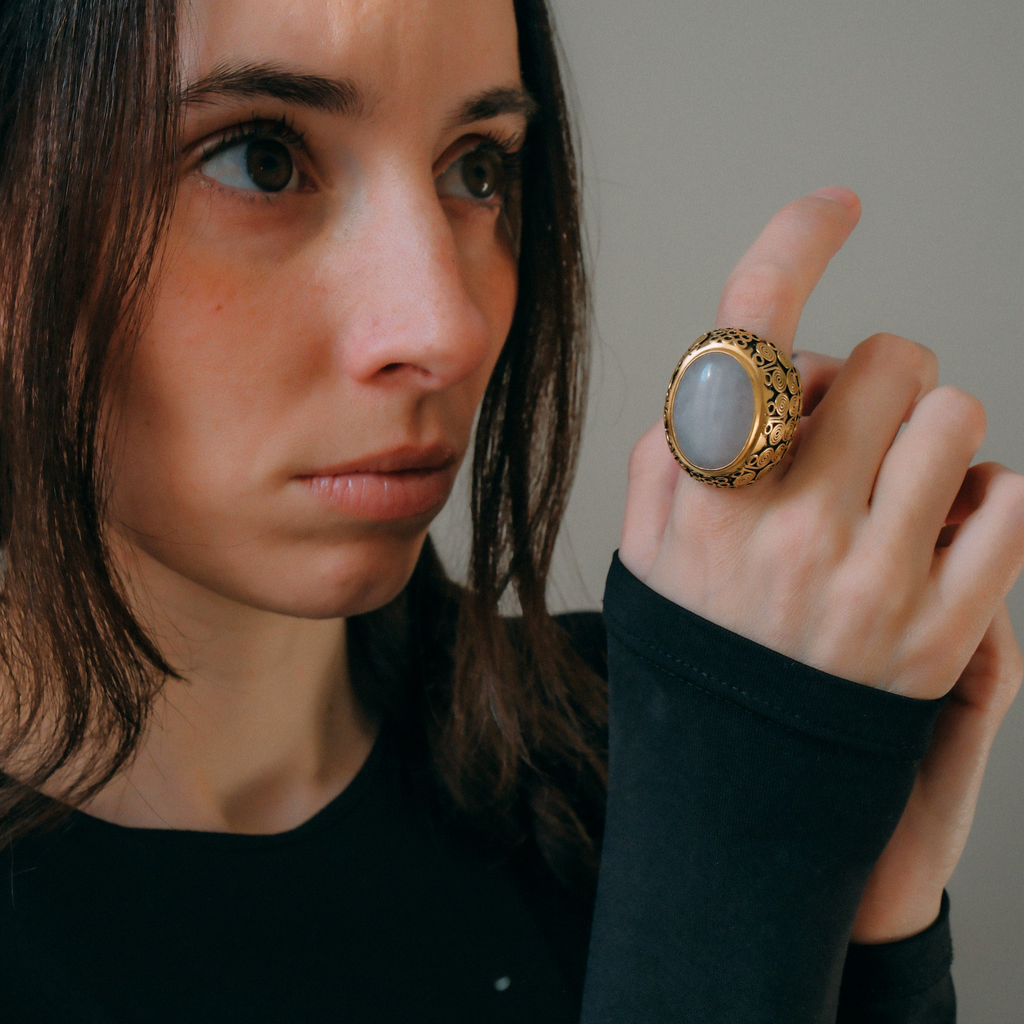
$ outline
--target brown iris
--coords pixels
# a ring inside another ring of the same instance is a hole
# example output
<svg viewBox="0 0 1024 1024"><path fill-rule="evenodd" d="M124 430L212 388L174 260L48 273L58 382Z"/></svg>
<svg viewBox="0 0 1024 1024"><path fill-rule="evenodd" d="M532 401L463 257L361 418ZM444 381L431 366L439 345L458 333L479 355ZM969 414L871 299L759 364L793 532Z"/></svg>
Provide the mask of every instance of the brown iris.
<svg viewBox="0 0 1024 1024"><path fill-rule="evenodd" d="M288 185L293 175L293 162L287 147L280 142L270 139L256 139L246 145L246 169L254 184L262 190L270 192L280 191Z"/></svg>
<svg viewBox="0 0 1024 1024"><path fill-rule="evenodd" d="M504 168L499 154L492 150L481 148L466 155L462 161L462 173L463 181L467 189L475 198L486 199L497 193L501 193L504 187Z"/></svg>

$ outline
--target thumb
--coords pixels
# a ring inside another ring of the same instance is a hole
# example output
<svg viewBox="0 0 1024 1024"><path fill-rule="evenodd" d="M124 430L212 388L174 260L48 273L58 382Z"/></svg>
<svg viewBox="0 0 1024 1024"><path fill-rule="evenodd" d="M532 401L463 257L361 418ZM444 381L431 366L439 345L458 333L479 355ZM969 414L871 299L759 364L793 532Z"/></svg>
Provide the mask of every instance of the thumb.
<svg viewBox="0 0 1024 1024"><path fill-rule="evenodd" d="M645 580L655 559L666 529L672 507L674 493L682 472L666 444L664 424L660 420L643 434L633 449L629 463L629 477L623 526L620 542L619 557L625 567L641 580Z"/></svg>
<svg viewBox="0 0 1024 1024"><path fill-rule="evenodd" d="M1005 601L1000 607L981 643L956 684L936 724L929 751L922 765L918 780L932 808L945 808L945 814L959 820L964 843L972 820L990 750L1000 724L1020 688L1023 663Z"/></svg>

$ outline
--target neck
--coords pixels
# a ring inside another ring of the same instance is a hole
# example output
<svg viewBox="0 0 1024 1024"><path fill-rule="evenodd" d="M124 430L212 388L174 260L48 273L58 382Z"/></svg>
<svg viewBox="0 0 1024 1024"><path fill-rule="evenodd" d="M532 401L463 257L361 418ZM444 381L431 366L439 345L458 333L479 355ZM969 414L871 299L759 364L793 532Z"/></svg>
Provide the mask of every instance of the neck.
<svg viewBox="0 0 1024 1024"><path fill-rule="evenodd" d="M142 554L133 555L132 594L146 594L145 602L135 601L135 609L168 662L183 678L166 680L154 706L151 720L134 761L82 809L95 816L127 826L255 833L280 832L300 825L341 792L359 770L373 744L374 729L361 712L349 682L345 619L308 620L256 609L217 595Z"/></svg>

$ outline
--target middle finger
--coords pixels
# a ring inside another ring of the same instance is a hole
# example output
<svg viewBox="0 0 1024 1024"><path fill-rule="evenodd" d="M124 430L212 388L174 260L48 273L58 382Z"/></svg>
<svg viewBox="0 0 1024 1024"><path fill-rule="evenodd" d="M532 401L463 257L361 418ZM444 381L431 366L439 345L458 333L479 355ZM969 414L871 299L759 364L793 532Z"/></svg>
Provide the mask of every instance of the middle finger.
<svg viewBox="0 0 1024 1024"><path fill-rule="evenodd" d="M849 511L866 511L880 467L901 426L923 395L934 389L937 382L937 362L933 353L916 343L890 335L876 335L857 345L809 421L801 423L799 457L794 459L787 479L789 486L798 487L814 482L816 486L824 485L829 492L842 495Z"/></svg>

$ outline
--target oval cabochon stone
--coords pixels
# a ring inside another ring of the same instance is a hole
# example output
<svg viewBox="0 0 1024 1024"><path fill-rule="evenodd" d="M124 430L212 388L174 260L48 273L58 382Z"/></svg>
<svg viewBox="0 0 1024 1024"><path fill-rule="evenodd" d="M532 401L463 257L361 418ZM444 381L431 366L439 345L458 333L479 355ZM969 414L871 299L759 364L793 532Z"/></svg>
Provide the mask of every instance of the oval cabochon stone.
<svg viewBox="0 0 1024 1024"><path fill-rule="evenodd" d="M736 358L723 351L712 351L695 359L687 368L678 384L673 407L673 425L678 446L691 464L706 470L721 469L730 464L740 453L749 438L754 416L754 398L752 382L745 368Z"/></svg>

